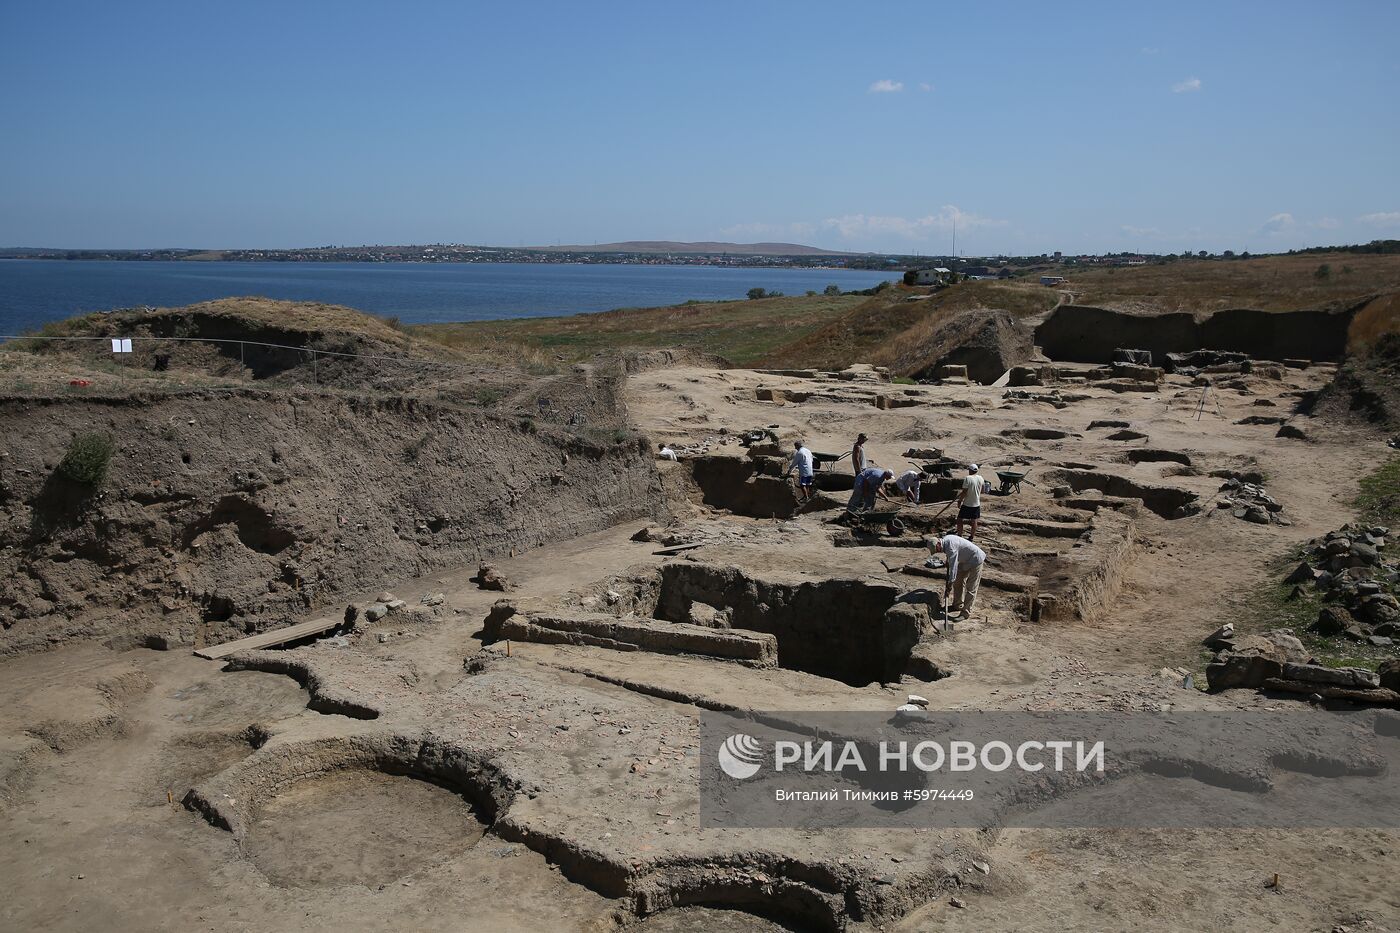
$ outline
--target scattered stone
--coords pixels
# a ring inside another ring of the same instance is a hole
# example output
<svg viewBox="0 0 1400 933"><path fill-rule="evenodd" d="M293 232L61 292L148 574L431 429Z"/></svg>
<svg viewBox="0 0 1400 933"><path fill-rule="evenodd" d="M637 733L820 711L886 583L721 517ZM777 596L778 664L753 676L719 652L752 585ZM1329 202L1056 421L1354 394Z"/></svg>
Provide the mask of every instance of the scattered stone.
<svg viewBox="0 0 1400 933"><path fill-rule="evenodd" d="M488 564L480 564L477 576L473 578L479 588L484 590L509 591L512 587L508 580L494 567Z"/></svg>
<svg viewBox="0 0 1400 933"><path fill-rule="evenodd" d="M1223 650L1234 646L1235 629L1233 623L1227 623L1210 634L1203 642L1207 648L1217 651Z"/></svg>
<svg viewBox="0 0 1400 933"><path fill-rule="evenodd" d="M1309 660L1308 654L1297 639L1284 632L1275 632L1264 636L1256 635L1244 636L1232 647L1221 652L1206 670L1208 684L1213 691L1242 687L1258 688L1268 679L1281 677L1284 663L1302 664Z"/></svg>
<svg viewBox="0 0 1400 933"><path fill-rule="evenodd" d="M1286 524L1280 513L1284 510L1282 504L1269 495L1262 485L1230 476L1221 486L1220 493L1222 497L1221 502L1228 502L1234 517L1257 524Z"/></svg>
<svg viewBox="0 0 1400 933"><path fill-rule="evenodd" d="M949 900L950 907L951 906L958 909L963 909L966 907L966 903L961 899L953 895Z"/></svg>
<svg viewBox="0 0 1400 933"><path fill-rule="evenodd" d="M387 643L390 639L390 635L386 632L381 632L377 634L377 641L382 644Z"/></svg>
<svg viewBox="0 0 1400 933"><path fill-rule="evenodd" d="M1384 688L1400 691L1400 658L1386 661L1379 665L1377 673L1380 685Z"/></svg>
<svg viewBox="0 0 1400 933"><path fill-rule="evenodd" d="M435 593L423 597L421 601L424 606L432 607L440 605L445 602L445 595L441 593Z"/></svg>
<svg viewBox="0 0 1400 933"><path fill-rule="evenodd" d="M383 603L375 603L365 608L363 615L368 622L373 623L383 619L388 613L389 609L387 605Z"/></svg>
<svg viewBox="0 0 1400 933"><path fill-rule="evenodd" d="M1348 630L1356 627L1356 621L1351 614L1345 607L1337 605L1326 605L1320 610L1318 618L1313 624L1313 628L1319 635L1330 636L1339 635Z"/></svg>
<svg viewBox="0 0 1400 933"><path fill-rule="evenodd" d="M1312 582L1316 579L1317 571L1305 560L1299 564L1289 576L1285 578L1284 583L1289 584L1296 584L1306 582Z"/></svg>
<svg viewBox="0 0 1400 933"><path fill-rule="evenodd" d="M406 601L402 599L391 599L386 605L387 609L392 612L396 612L404 609L407 605Z"/></svg>

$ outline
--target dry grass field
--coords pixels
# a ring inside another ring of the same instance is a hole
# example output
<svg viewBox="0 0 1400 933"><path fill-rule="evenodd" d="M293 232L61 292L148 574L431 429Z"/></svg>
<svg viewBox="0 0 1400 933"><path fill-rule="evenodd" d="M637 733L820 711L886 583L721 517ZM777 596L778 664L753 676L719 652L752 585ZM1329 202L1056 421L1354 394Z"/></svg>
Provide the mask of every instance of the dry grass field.
<svg viewBox="0 0 1400 933"><path fill-rule="evenodd" d="M1064 269L1075 303L1129 310L1206 312L1230 308L1255 308L1265 310L1284 310L1324 308L1347 304L1367 295L1400 289L1400 255L1338 253L1274 256L1245 260L1184 260L1160 265L1086 270Z"/></svg>
<svg viewBox="0 0 1400 933"><path fill-rule="evenodd" d="M782 347L825 325L868 299L858 295L814 295L717 302L698 302L659 308L634 308L569 316L413 326L411 332L461 350L523 349L565 361L578 360L606 350L625 348L689 348L721 356L736 365L753 365Z"/></svg>

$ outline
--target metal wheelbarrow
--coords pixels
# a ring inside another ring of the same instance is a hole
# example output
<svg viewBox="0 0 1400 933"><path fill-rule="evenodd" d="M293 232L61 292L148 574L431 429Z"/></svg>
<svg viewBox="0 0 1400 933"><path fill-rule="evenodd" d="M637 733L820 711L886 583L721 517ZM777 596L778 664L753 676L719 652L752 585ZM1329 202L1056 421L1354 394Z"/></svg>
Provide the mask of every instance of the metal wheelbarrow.
<svg viewBox="0 0 1400 933"><path fill-rule="evenodd" d="M829 471L834 469L836 463L849 456L849 452L843 453L839 455L812 451L814 471Z"/></svg>
<svg viewBox="0 0 1400 933"><path fill-rule="evenodd" d="M1018 472L997 470L996 474L1000 483L998 494L1005 495L1018 493L1022 482L1026 482L1030 471Z"/></svg>

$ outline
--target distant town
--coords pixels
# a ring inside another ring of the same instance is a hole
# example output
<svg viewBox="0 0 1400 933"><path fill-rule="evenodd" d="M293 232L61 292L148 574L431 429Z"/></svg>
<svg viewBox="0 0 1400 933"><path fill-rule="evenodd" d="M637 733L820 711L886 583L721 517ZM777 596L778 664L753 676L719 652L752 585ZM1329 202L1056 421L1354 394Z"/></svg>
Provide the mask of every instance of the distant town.
<svg viewBox="0 0 1400 933"><path fill-rule="evenodd" d="M238 249L216 250L185 249L115 250L23 248L0 249L0 259L91 261L316 262L397 263L536 263L677 265L788 268L835 268L898 272L933 269L954 273L960 278L1003 278L1033 274L1049 268L1140 266L1173 262L1183 259L1249 259L1252 253L1227 250L1217 253L1203 250L1164 254L1148 253L1063 254L1059 251L1028 256L964 256L831 252L790 244L674 244L673 250L652 244L643 249L613 248L628 244L607 244L597 247L501 247L448 244L393 246L325 246L294 249ZM1396 252L1396 240L1379 240L1363 246L1321 247L1289 252L1323 253L1335 250ZM794 254L759 250L777 250L790 246Z"/></svg>

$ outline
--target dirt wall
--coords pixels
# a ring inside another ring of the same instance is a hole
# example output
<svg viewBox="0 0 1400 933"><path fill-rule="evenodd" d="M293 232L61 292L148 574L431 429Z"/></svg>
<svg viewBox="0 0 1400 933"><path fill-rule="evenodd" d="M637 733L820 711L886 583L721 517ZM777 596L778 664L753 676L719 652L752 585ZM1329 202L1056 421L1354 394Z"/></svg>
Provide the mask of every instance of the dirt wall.
<svg viewBox="0 0 1400 933"><path fill-rule="evenodd" d="M1050 359L1074 362L1111 362L1115 348L1147 349L1153 352L1155 362L1167 353L1206 349L1241 351L1257 359L1299 358L1320 361L1341 359L1346 347L1348 330L1355 308L1332 311L1304 311L1274 312L1246 309L1223 310L1201 317L1184 312L1148 316L1086 306L1066 305L1053 312L1035 331L1035 342Z"/></svg>
<svg viewBox="0 0 1400 933"><path fill-rule="evenodd" d="M371 591L389 580L531 547L659 512L663 493L645 441L628 436L600 440L512 419L403 399L236 389L151 398L48 400L0 399L0 611L0 654L41 647L69 636L178 632L187 638L217 641L315 610L332 609L349 594ZM95 492L65 479L56 469L73 435L103 433L116 440L108 478Z"/></svg>

